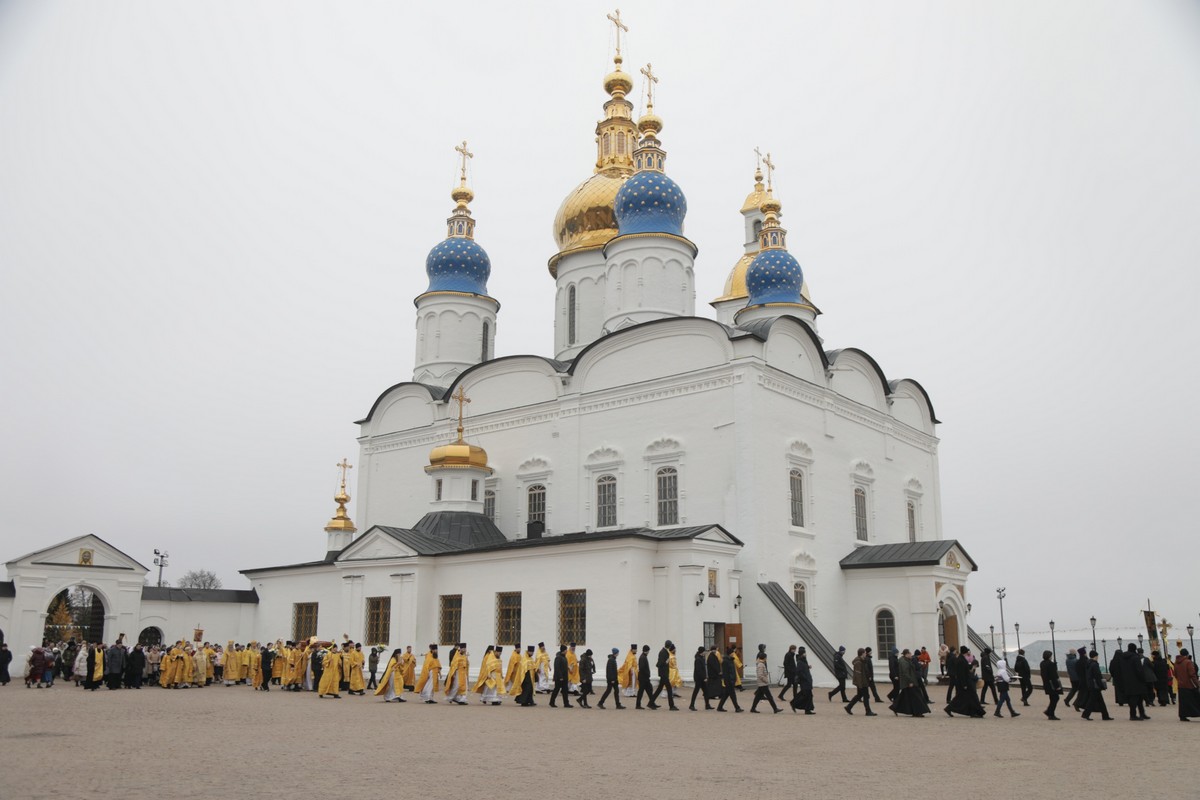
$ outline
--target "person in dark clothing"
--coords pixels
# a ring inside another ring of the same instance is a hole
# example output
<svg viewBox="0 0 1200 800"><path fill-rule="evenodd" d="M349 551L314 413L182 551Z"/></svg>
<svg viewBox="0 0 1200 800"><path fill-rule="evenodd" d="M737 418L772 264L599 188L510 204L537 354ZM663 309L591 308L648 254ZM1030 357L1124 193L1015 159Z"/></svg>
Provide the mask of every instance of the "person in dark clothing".
<svg viewBox="0 0 1200 800"><path fill-rule="evenodd" d="M1168 664L1159 651L1153 651L1151 659L1151 663L1155 676L1154 692L1157 696L1158 703L1164 707L1174 702L1170 689L1170 674Z"/></svg>
<svg viewBox="0 0 1200 800"><path fill-rule="evenodd" d="M517 704L523 707L531 707L537 705L533 698L535 689L534 680L534 673L532 669L526 669L520 687L520 692L516 700ZM535 649L534 645L528 645L526 649L526 655L530 665L534 661Z"/></svg>
<svg viewBox="0 0 1200 800"><path fill-rule="evenodd" d="M1120 684L1128 706L1131 721L1149 720L1145 710L1145 700L1149 690L1147 678L1153 677L1153 672L1135 644L1130 643L1127 649L1121 656L1119 674L1112 674L1114 685Z"/></svg>
<svg viewBox="0 0 1200 800"><path fill-rule="evenodd" d="M1191 717L1200 717L1200 677L1197 673L1197 668L1187 649L1182 648L1175 661L1174 673L1177 684L1177 699L1178 717L1180 721L1189 722Z"/></svg>
<svg viewBox="0 0 1200 800"><path fill-rule="evenodd" d="M799 687L799 693L794 692L791 705L794 712L801 709L809 716L815 713L813 701L813 678L811 668L807 660L807 656L805 647L800 647L795 659L796 681Z"/></svg>
<svg viewBox="0 0 1200 800"><path fill-rule="evenodd" d="M898 680L895 699L890 707L895 715L903 714L915 717L924 717L930 710L921 693L919 680L920 664L909 650L905 649L897 658L897 666Z"/></svg>
<svg viewBox="0 0 1200 800"><path fill-rule="evenodd" d="M593 693L593 677L596 669L592 650L587 649L579 661L578 668L580 677L579 704L585 708L591 708L587 701L587 697Z"/></svg>
<svg viewBox="0 0 1200 800"><path fill-rule="evenodd" d="M0 686L6 686L11 680L9 668L12 660L12 653L5 643L0 642Z"/></svg>
<svg viewBox="0 0 1200 800"><path fill-rule="evenodd" d="M997 692L995 682L994 670L992 658L993 651L989 648L984 648L980 660L980 669L979 673L982 680L979 698L980 705L987 705L986 701L987 693L990 687L993 703L998 703Z"/></svg>
<svg viewBox="0 0 1200 800"><path fill-rule="evenodd" d="M564 707L568 708L572 707L569 701L568 686L568 680L569 668L566 657L567 645L561 645L553 660L553 688L549 702L549 707L556 708L555 698L561 693Z"/></svg>
<svg viewBox="0 0 1200 800"><path fill-rule="evenodd" d="M137 644L128 656L128 661L126 669L126 684L129 688L140 689L142 685L142 677L145 669L146 657L145 653L141 644Z"/></svg>
<svg viewBox="0 0 1200 800"><path fill-rule="evenodd" d="M272 673L275 659L277 655L275 651L266 647L262 647L260 655L261 663L261 672L263 676L261 689L264 691L270 691Z"/></svg>
<svg viewBox="0 0 1200 800"><path fill-rule="evenodd" d="M108 689L113 690L121 688L121 683L127 658L127 654L123 645L115 644L106 650L104 657L104 680Z"/></svg>
<svg viewBox="0 0 1200 800"><path fill-rule="evenodd" d="M1057 721L1059 719L1054 713L1062 693L1062 688L1057 665L1053 660L1053 652L1047 649L1043 654L1043 659L1040 665L1040 675L1044 691L1049 698L1049 705L1043 713L1048 719Z"/></svg>
<svg viewBox="0 0 1200 800"><path fill-rule="evenodd" d="M887 697L889 701L895 701L899 690L899 649L893 646L888 656L888 662L889 680L891 684L891 688L888 693Z"/></svg>
<svg viewBox="0 0 1200 800"><path fill-rule="evenodd" d="M669 661L671 653L674 649L673 643L668 639L658 654L656 665L659 683L650 699L654 708L658 697L666 688L669 710L674 711L678 710L674 702L673 688L670 683L669 668Z"/></svg>
<svg viewBox="0 0 1200 800"><path fill-rule="evenodd" d="M1084 687L1087 691L1087 704L1082 715L1083 719L1090 720L1093 712L1100 711L1103 720L1109 721L1113 719L1108 712L1103 693L1105 684L1103 676L1096 651L1092 650L1088 655L1088 659L1082 672Z"/></svg>
<svg viewBox="0 0 1200 800"><path fill-rule="evenodd" d="M724 658L721 663L722 689L722 695L716 710L721 713L725 711L724 706L727 700L731 700L736 713L742 713L743 709L740 706L736 695L737 673L736 665L733 659L734 647L729 647Z"/></svg>
<svg viewBox="0 0 1200 800"><path fill-rule="evenodd" d="M610 694L613 696L616 709L624 709L620 702L620 690L618 678L618 672L617 657L619 654L619 648L612 648L607 660L606 667L606 688L597 705L598 708L605 709L604 704Z"/></svg>
<svg viewBox="0 0 1200 800"><path fill-rule="evenodd" d="M699 646L694 657L693 678L694 687L689 707L692 712L696 710L695 702L698 694L703 694L706 710L711 710L710 699L707 688L707 666L704 646Z"/></svg>
<svg viewBox="0 0 1200 800"><path fill-rule="evenodd" d="M1108 669L1110 681L1112 687L1115 704L1119 706L1125 706L1127 702L1122 681L1117 678L1121 675L1123 664L1123 651L1117 650L1110 661Z"/></svg>
<svg viewBox="0 0 1200 800"><path fill-rule="evenodd" d="M368 668L370 676L367 684L366 689L373 689L377 687L377 675L379 663L379 647L372 647L368 659ZM264 665L264 674L266 674L265 663Z"/></svg>
<svg viewBox="0 0 1200 800"><path fill-rule="evenodd" d="M849 675L849 671L844 658L846 648L840 645L834 657L834 667L833 674L838 683L836 687L828 693L828 701L832 702L834 695L840 695L842 703L848 703L849 699L846 695L846 682Z"/></svg>
<svg viewBox="0 0 1200 800"><path fill-rule="evenodd" d="M1087 706L1090 692L1088 676L1091 658L1087 647L1081 647L1077 649L1078 657L1077 668L1079 672L1079 690L1074 703L1074 708L1082 712Z"/></svg>
<svg viewBox="0 0 1200 800"><path fill-rule="evenodd" d="M950 648L946 655L945 666L945 673L949 679L947 686L946 702L948 706L952 702L954 693L956 686L956 666L959 655L954 648Z"/></svg>
<svg viewBox="0 0 1200 800"><path fill-rule="evenodd" d="M975 693L976 675L974 666L966 657L970 651L967 646L962 646L958 655L954 662L956 690L952 701L943 709L948 717L956 713L972 717L983 717L985 713L978 698Z"/></svg>
<svg viewBox="0 0 1200 800"><path fill-rule="evenodd" d="M83 683L84 689L94 691L97 689L100 682L94 679L97 657L97 648L103 645L92 645L88 647L88 653L86 661L86 674Z"/></svg>
<svg viewBox="0 0 1200 800"><path fill-rule="evenodd" d="M635 709L639 710L643 709L642 702L643 694L648 698L647 708L654 710L658 708L654 701L654 691L651 679L651 671L648 658L649 645L643 645L642 651L639 657L637 673L638 690L635 703Z"/></svg>
<svg viewBox="0 0 1200 800"><path fill-rule="evenodd" d="M722 699L724 692L721 658L716 644L708 652L706 659L706 709L711 708L710 703Z"/></svg>
<svg viewBox="0 0 1200 800"><path fill-rule="evenodd" d="M1026 658L1024 649L1019 649L1014 664L1014 670L1017 675L1021 692L1020 698L1023 706L1029 706L1028 698L1033 693L1033 686L1031 678L1031 668Z"/></svg>
<svg viewBox="0 0 1200 800"><path fill-rule="evenodd" d="M784 657L783 662L784 678L785 682L784 687L778 695L778 699L782 701L786 700L785 695L790 688L793 693L793 699L795 699L797 692L796 651L796 645L790 645Z"/></svg>
<svg viewBox="0 0 1200 800"><path fill-rule="evenodd" d="M865 647L864 664L865 674L867 678L869 689L873 700L877 703L883 703L878 694L874 675L873 654L871 647Z"/></svg>
<svg viewBox="0 0 1200 800"><path fill-rule="evenodd" d="M1076 697L1080 690L1081 683L1080 679L1083 671L1087 664L1081 663L1076 652L1072 651L1066 655L1065 662L1065 667L1067 672L1070 689L1063 701L1064 705L1070 707L1072 706L1072 699Z"/></svg>
<svg viewBox="0 0 1200 800"><path fill-rule="evenodd" d="M852 662L852 681L856 689L856 696L844 707L847 715L853 715L852 709L858 702L862 702L867 716L876 716L876 713L871 711L870 704L870 679L866 671L869 664L866 648L859 648L856 656Z"/></svg>
<svg viewBox="0 0 1200 800"><path fill-rule="evenodd" d="M313 677L312 682L312 691L318 691L323 671L323 653L321 648L316 647L311 655L310 664Z"/></svg>

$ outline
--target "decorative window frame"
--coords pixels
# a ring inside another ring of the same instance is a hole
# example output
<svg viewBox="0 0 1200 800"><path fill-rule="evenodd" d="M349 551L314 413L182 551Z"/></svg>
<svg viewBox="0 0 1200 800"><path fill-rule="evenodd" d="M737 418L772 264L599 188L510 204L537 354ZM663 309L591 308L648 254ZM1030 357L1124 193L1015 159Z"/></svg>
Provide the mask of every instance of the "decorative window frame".
<svg viewBox="0 0 1200 800"><path fill-rule="evenodd" d="M813 449L803 440L793 440L789 445L786 457L786 463L788 479L787 490L788 505L787 510L787 519L789 531L794 534L813 539L816 533L812 530L815 526L813 515L814 511L812 484L813 468ZM791 470L798 470L801 474L803 492L802 509L804 525L800 526L793 525L791 515Z"/></svg>
<svg viewBox="0 0 1200 800"><path fill-rule="evenodd" d="M548 536L553 529L553 501L554 491L553 470L546 459L536 456L528 459L520 464L516 473L518 496L515 513L517 524L516 539L526 539L528 519L528 491L531 486L542 483L546 488L545 519L545 532Z"/></svg>
<svg viewBox="0 0 1200 800"><path fill-rule="evenodd" d="M885 649L883 645L879 640L879 615L885 611L891 615L892 623L892 646L898 647L898 643L901 639L899 629L899 617L895 608L889 605L878 605L872 611L872 637L876 651L876 660L886 664L886 660L890 653L890 649Z"/></svg>
<svg viewBox="0 0 1200 800"><path fill-rule="evenodd" d="M904 521L905 535L912 541L923 541L923 511L922 507L923 487L922 483L914 477L908 480L905 487L904 497L905 501ZM914 529L915 540L910 536L908 528L907 505L910 501L914 507L914 518L915 524Z"/></svg>
<svg viewBox="0 0 1200 800"><path fill-rule="evenodd" d="M684 447L679 440L665 435L648 445L643 458L646 470L646 492L644 496L646 515L645 526L651 528L671 528L687 525L687 495L686 464ZM658 525L658 471L664 467L674 467L677 473L677 522L671 525Z"/></svg>
<svg viewBox="0 0 1200 800"><path fill-rule="evenodd" d="M816 598L816 587L818 571L816 558L804 549L793 552L790 571L793 585L799 583L805 585L807 606L805 613L810 620L815 620L817 611Z"/></svg>
<svg viewBox="0 0 1200 800"><path fill-rule="evenodd" d="M869 462L860 459L851 464L850 510L852 539L856 547L869 544L875 539L875 518L873 488L875 480L874 471ZM859 539L857 529L857 513L854 501L854 491L861 488L864 492L866 508L866 539Z"/></svg>
<svg viewBox="0 0 1200 800"><path fill-rule="evenodd" d="M589 532L596 530L613 530L621 528L625 517L624 489L626 478L623 467L625 462L618 450L608 446L602 446L593 451L586 457L583 469L584 496L581 505L583 513L583 524L580 529ZM617 480L616 515L616 525L600 528L597 524L597 480L604 475L612 474Z"/></svg>

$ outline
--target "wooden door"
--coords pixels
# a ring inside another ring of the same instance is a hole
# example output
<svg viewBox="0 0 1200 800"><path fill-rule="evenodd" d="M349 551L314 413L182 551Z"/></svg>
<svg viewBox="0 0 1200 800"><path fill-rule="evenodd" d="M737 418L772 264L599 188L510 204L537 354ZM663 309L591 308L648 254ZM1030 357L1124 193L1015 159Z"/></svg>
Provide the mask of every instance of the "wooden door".
<svg viewBox="0 0 1200 800"><path fill-rule="evenodd" d="M957 651L959 644L958 622L956 616L945 616L943 622L943 631L944 643L953 650Z"/></svg>

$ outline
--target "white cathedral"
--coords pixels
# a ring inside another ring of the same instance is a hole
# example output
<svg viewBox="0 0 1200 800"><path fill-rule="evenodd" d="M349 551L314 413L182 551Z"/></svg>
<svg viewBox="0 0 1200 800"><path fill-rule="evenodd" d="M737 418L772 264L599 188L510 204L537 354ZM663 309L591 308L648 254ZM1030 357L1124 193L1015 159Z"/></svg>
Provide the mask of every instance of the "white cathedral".
<svg viewBox="0 0 1200 800"><path fill-rule="evenodd" d="M324 549L314 542L311 561L243 570L250 590L191 590L144 587L147 568L98 537L87 535L6 563L9 581L0 583L0 630L16 648L40 643L51 602L68 586L86 586L97 600L90 639L112 641L119 631L148 640L190 637L198 621L210 641L343 636L394 646L465 642L477 653L487 644L576 643L596 650L673 639L684 663L698 645L770 646L777 660L790 643L806 644L818 679L828 681L835 646L928 647L965 640L966 580L975 565L958 542L943 537L935 413L926 391L914 379L889 380L871 355L856 349L825 350L801 266L788 251L780 204L760 169L742 207L746 240L710 318L695 315L694 244L685 237L686 195L668 173L651 97L636 123L619 48L597 131L594 173L568 193L553 221L557 250L547 265L557 285L553 356L493 356L500 303L488 294L489 258L476 237L464 164L444 239L427 257L428 288L415 298L417 336L412 378L385 389L361 420L356 475L360 533L346 513L345 472Z"/></svg>

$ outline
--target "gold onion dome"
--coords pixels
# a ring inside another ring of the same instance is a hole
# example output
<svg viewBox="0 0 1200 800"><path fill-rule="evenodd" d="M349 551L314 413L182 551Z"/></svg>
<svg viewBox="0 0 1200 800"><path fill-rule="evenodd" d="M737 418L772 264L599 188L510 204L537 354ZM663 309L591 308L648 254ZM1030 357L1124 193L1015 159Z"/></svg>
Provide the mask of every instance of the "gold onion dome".
<svg viewBox="0 0 1200 800"><path fill-rule="evenodd" d="M741 209L742 213L759 209L763 201L767 195L767 191L763 183L763 176L761 168L756 168L755 175L755 184L753 190L748 194L744 203Z"/></svg>
<svg viewBox="0 0 1200 800"><path fill-rule="evenodd" d="M324 529L328 532L344 531L353 533L357 530L347 512L346 505L351 498L346 491L346 470L353 468L344 458L337 466L342 469L340 489L334 497L337 507L334 515Z"/></svg>
<svg viewBox="0 0 1200 800"><path fill-rule="evenodd" d="M605 76L603 86L605 92L611 95L622 94L627 94L633 89L633 81L632 77L621 69L621 65L623 60L621 56L617 54L614 58L615 67L614 71Z"/></svg>
<svg viewBox="0 0 1200 800"><path fill-rule="evenodd" d="M438 446L431 451L429 459L430 465L426 468L426 472L439 468L477 468L492 471L488 465L488 457L486 452L482 447L465 442L460 435L459 439L454 443Z"/></svg>

